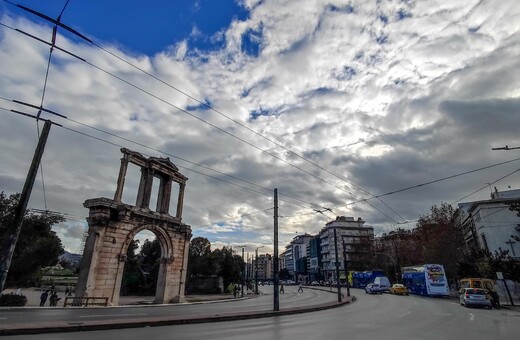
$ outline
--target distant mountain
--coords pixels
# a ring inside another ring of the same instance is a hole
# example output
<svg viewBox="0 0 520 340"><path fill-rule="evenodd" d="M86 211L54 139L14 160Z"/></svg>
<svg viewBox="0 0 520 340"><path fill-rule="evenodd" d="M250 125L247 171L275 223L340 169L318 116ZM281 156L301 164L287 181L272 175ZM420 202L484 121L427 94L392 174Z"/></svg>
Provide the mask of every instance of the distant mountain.
<svg viewBox="0 0 520 340"><path fill-rule="evenodd" d="M78 266L80 263L82 256L82 254L76 254L66 251L60 256L60 260L65 260L75 266Z"/></svg>

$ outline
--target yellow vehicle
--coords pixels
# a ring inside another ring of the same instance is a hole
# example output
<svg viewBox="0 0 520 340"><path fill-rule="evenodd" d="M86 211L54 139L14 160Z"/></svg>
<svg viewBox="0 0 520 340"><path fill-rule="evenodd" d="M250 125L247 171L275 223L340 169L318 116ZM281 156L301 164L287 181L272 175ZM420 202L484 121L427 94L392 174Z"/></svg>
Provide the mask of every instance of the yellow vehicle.
<svg viewBox="0 0 520 340"><path fill-rule="evenodd" d="M480 278L466 278L460 280L460 287L459 294L463 294L466 288L477 288L484 289L487 294L487 298L491 301L492 307L498 308L500 307L499 296L496 291L495 285L494 281L490 279Z"/></svg>
<svg viewBox="0 0 520 340"><path fill-rule="evenodd" d="M393 284L389 289L389 293L392 294L401 294L408 295L408 292L406 287L402 284L395 283L397 284Z"/></svg>
<svg viewBox="0 0 520 340"><path fill-rule="evenodd" d="M480 278L466 278L460 280L460 285L461 289L466 288L480 288L484 289L488 291L495 291L495 288L494 281L490 279Z"/></svg>

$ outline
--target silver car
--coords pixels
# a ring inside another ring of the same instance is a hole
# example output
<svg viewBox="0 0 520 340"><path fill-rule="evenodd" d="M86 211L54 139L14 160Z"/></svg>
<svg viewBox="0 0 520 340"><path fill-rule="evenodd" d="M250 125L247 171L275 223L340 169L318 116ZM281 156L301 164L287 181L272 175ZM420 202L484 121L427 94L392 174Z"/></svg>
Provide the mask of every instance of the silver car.
<svg viewBox="0 0 520 340"><path fill-rule="evenodd" d="M466 307L477 306L486 307L491 309L492 307L491 301L487 293L484 289L474 288L463 288L460 292L460 304Z"/></svg>

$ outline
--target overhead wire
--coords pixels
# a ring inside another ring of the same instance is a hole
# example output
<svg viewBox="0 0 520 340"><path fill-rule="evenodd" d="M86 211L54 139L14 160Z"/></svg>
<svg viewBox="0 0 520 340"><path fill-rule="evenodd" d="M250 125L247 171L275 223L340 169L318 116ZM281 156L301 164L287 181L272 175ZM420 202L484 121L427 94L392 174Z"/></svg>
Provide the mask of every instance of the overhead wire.
<svg viewBox="0 0 520 340"><path fill-rule="evenodd" d="M282 148L298 156L330 174L334 175L362 191L367 193L372 197L364 198L348 203L347 206L361 202L369 203L368 199L378 199L401 218L404 218L380 199L383 197L408 190L435 183L444 180L482 170L489 167L486 167L456 175L447 177L394 191L378 195L374 195L360 187L348 182L347 180L336 175L324 168L265 136L255 131L217 110L213 108L209 105L184 92L143 70L142 71L152 76L157 80L176 90L210 109L239 124L243 127ZM77 58L83 61L92 67L111 76L140 91L182 112L187 114L200 121L250 146L307 174L317 179L355 196L355 195L334 184L291 163L243 139L201 118L196 116L185 110L124 79L89 62L79 57ZM134 67L139 68L120 57L103 48L102 49L106 52L127 63ZM91 40L72 30L67 28L70 31L90 42L95 46L101 48ZM27 34L2 23L0 23L3 26L25 34ZM32 11L31 12L45 18L46 17ZM63 27L66 26L60 23L55 23ZM29 35L39 41L43 42L42 40ZM23 6L15 5L19 7L28 10ZM3 0L9 3L14 5L11 1ZM385 217L389 218L389 216L383 213ZM505 162L498 165L507 163ZM375 208L371 203L370 205ZM74 55L69 52L70 55Z"/></svg>
<svg viewBox="0 0 520 340"><path fill-rule="evenodd" d="M211 110L260 137L282 148L292 154L345 182L366 193L376 198L380 201L390 210L402 219L405 220L399 213L392 208L379 197L376 197L370 192L323 167L286 147L280 143L252 129L202 101L172 85L156 76L137 66L127 60L108 50L78 32L63 24L47 16L23 6L4 0L12 5L19 7L66 29L88 42L112 56L151 77L165 85L195 101L201 105ZM251 143L201 118L196 116L185 110L131 83L79 57L78 58L93 67L153 97L167 104L220 131L264 153L317 179L349 194L355 198L355 195L331 182L328 181L267 151L262 149ZM37 38L38 41L43 41ZM68 52L71 55L76 56Z"/></svg>

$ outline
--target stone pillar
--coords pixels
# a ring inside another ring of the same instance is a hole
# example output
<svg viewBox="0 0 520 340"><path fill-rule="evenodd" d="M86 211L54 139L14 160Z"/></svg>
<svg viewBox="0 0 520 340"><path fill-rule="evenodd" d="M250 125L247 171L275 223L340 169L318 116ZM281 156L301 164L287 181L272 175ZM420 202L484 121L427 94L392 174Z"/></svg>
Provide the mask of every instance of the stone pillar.
<svg viewBox="0 0 520 340"><path fill-rule="evenodd" d="M185 184L180 184L177 206L176 217L180 219L182 218L183 205L183 201L185 188Z"/></svg>
<svg viewBox="0 0 520 340"><path fill-rule="evenodd" d="M114 197L114 201L119 202L120 204L122 197L123 191L128 164L128 157L126 154L121 160L121 165L119 174L118 178L116 191Z"/></svg>
<svg viewBox="0 0 520 340"><path fill-rule="evenodd" d="M141 169L141 178L138 191L136 206L140 208L149 209L149 206L152 188L153 180L153 170L143 167Z"/></svg>
<svg viewBox="0 0 520 340"><path fill-rule="evenodd" d="M165 178L161 178L161 181L159 191L159 196L157 202L157 207L156 211L160 213L167 214L169 213L169 208L171 196L172 181L173 180L169 177Z"/></svg>

